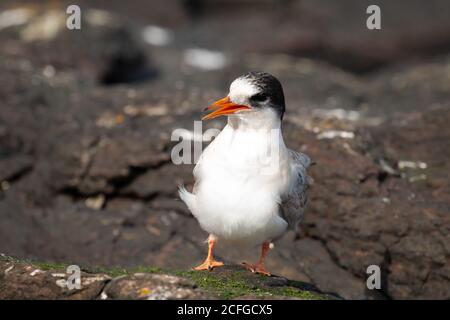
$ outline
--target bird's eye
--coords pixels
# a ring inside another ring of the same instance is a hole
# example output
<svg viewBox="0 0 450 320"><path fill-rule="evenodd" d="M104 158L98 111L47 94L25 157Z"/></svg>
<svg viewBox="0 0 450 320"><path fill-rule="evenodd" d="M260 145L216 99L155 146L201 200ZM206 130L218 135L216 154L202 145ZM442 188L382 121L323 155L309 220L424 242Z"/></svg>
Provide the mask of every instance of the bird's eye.
<svg viewBox="0 0 450 320"><path fill-rule="evenodd" d="M263 93L259 93L257 94L256 94L249 98L251 99L249 100L261 102L266 100L267 99L267 95Z"/></svg>

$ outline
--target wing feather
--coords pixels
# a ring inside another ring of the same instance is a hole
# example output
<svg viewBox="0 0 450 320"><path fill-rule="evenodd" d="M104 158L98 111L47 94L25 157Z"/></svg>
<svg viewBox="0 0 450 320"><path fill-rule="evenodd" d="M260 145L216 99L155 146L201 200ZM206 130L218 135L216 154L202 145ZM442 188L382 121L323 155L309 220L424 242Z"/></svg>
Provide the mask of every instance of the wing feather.
<svg viewBox="0 0 450 320"><path fill-rule="evenodd" d="M292 179L290 185L286 194L282 196L280 209L281 217L287 221L290 228L296 231L301 220L302 220L307 204L308 199L307 196L307 191L312 183L312 178L307 175L306 169L310 166L311 162L310 158L305 154L288 149L291 162L291 173Z"/></svg>

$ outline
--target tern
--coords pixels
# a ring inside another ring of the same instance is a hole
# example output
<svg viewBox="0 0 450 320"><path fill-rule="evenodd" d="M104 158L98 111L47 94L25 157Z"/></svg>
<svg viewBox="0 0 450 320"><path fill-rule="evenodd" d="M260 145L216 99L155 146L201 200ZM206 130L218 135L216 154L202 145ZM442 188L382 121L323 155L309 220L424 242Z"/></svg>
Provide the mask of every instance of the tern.
<svg viewBox="0 0 450 320"><path fill-rule="evenodd" d="M284 142L281 129L283 116L285 111L285 100L282 86L278 79L266 72L251 72L239 77L232 82L227 96L215 102L204 110L209 112L202 120L212 119L225 114L228 118L227 124L202 153L193 171L195 183L191 193L181 186L179 192L180 197L198 221L202 229L209 233L208 241L208 255L203 263L193 269L198 270L210 270L224 264L214 259L214 248L217 241L242 246L262 246L261 254L258 262L254 264L243 263L246 268L252 272L271 276L265 266L265 259L273 241L277 240L289 229L296 230L304 214L307 202L307 190L313 180L305 173L311 161L307 155L288 149Z"/></svg>

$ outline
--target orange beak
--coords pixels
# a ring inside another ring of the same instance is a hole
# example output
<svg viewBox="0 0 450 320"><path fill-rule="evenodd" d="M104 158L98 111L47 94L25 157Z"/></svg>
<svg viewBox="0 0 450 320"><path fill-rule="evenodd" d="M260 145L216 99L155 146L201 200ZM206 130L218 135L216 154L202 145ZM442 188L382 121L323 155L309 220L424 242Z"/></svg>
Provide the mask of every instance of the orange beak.
<svg viewBox="0 0 450 320"><path fill-rule="evenodd" d="M231 101L229 97L228 96L226 97L216 101L211 105L204 110L207 111L212 111L212 112L202 118L202 120L206 120L215 118L222 115L227 115L236 113L237 111L250 109L250 107L243 105L239 105L232 102Z"/></svg>

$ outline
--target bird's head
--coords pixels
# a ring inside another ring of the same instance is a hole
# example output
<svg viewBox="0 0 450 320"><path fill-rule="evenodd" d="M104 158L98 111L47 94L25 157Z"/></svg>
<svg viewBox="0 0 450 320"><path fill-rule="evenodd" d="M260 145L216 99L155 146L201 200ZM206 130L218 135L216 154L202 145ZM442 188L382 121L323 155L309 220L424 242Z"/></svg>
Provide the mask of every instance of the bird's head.
<svg viewBox="0 0 450 320"><path fill-rule="evenodd" d="M204 110L211 112L202 118L202 120L212 119L224 115L230 116L231 115L246 119L251 119L257 117L275 117L281 120L283 116L285 109L284 93L281 84L278 79L268 73L262 72L250 72L232 81L230 87L229 94L225 97L216 101Z"/></svg>

